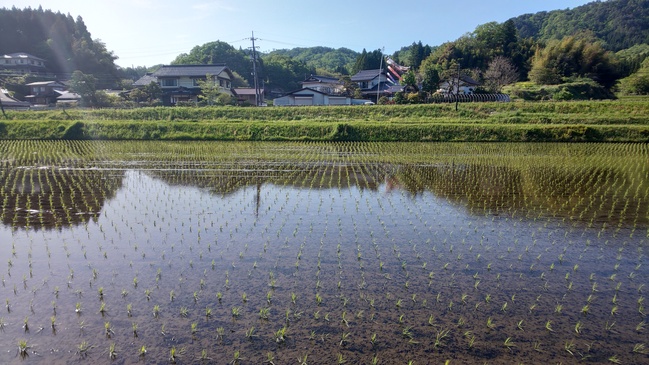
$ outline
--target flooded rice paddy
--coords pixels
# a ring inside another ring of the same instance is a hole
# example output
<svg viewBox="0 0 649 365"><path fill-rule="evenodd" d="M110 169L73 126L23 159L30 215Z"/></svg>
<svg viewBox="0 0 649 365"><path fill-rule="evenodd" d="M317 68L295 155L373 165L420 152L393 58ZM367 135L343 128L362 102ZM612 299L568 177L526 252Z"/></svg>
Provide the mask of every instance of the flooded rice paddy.
<svg viewBox="0 0 649 365"><path fill-rule="evenodd" d="M0 261L1 267L0 362L15 364L157 363L276 364L415 364L649 363L649 340L645 305L649 278L649 147L641 144L475 144L99 142L0 141Z"/></svg>

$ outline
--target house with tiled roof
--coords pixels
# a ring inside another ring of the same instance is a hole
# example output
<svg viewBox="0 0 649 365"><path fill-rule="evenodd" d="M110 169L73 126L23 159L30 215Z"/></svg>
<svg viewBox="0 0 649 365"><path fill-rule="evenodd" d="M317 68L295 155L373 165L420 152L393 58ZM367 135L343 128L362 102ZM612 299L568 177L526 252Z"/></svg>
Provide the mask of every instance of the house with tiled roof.
<svg viewBox="0 0 649 365"><path fill-rule="evenodd" d="M5 89L0 88L0 105L2 108L13 109L26 109L30 107L30 104L27 102L20 101L10 96L9 91Z"/></svg>
<svg viewBox="0 0 649 365"><path fill-rule="evenodd" d="M25 99L32 105L51 105L57 103L57 99L61 94L57 91L62 91L66 89L66 85L60 82L56 81L42 81L26 84L30 89L30 95L25 96Z"/></svg>
<svg viewBox="0 0 649 365"><path fill-rule="evenodd" d="M213 81L218 85L222 92L230 95L234 95L232 91L232 82L234 78L233 74L229 68L223 64L214 64L210 65L170 65L162 66L156 71L146 75L141 78L134 83L135 86L145 86L153 81L159 84L163 92L162 99L163 105L175 105L180 102L198 102L198 97L201 93L199 82L206 80L206 75L211 75Z"/></svg>
<svg viewBox="0 0 649 365"><path fill-rule="evenodd" d="M329 94L336 95L342 94L344 90L343 82L339 79L334 77L314 75L312 75L301 82L302 87L310 89Z"/></svg>
<svg viewBox="0 0 649 365"><path fill-rule="evenodd" d="M357 84L362 97L369 99L375 102L381 97L385 96L388 97L392 97L394 93L403 90L400 86L395 84L388 78L386 70L375 69L371 70L363 70L352 76L351 81Z"/></svg>
<svg viewBox="0 0 649 365"><path fill-rule="evenodd" d="M4 70L10 73L18 75L25 74L42 74L46 73L46 64L44 59L35 56L24 52L19 52L4 55L0 55L0 70Z"/></svg>

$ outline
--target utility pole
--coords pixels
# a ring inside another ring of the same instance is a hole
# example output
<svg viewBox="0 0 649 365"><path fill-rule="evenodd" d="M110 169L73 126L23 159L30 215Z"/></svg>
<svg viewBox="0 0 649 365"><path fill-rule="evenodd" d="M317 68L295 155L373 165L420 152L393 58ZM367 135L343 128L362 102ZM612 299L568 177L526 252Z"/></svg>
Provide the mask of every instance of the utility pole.
<svg viewBox="0 0 649 365"><path fill-rule="evenodd" d="M261 100L260 96L261 96L259 87L257 67L257 59L255 41L258 39L254 37L254 31L252 32L252 36L250 39L252 42L252 54L253 70L253 74L255 93L255 98L256 106L260 106Z"/></svg>
<svg viewBox="0 0 649 365"><path fill-rule="evenodd" d="M456 112L458 111L459 97L460 79L460 63L458 59L457 72L457 80L456 97L456 103L455 108Z"/></svg>
<svg viewBox="0 0 649 365"><path fill-rule="evenodd" d="M381 58L379 71L378 78L377 92L376 105L380 104L379 103L380 94L381 88L381 81L382 69L383 61L384 55L383 57L384 47L380 49L381 53Z"/></svg>

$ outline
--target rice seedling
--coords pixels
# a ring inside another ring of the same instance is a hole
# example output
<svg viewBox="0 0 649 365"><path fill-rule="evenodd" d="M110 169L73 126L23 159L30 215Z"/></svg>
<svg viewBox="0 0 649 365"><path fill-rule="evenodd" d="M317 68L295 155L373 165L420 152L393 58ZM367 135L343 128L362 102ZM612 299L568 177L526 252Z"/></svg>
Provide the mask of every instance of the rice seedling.
<svg viewBox="0 0 649 365"><path fill-rule="evenodd" d="M18 353L20 356L23 359L29 356L29 354L28 352L31 347L26 340L19 340L18 343Z"/></svg>
<svg viewBox="0 0 649 365"><path fill-rule="evenodd" d="M108 353L109 360L115 360L117 357L116 345L115 343L111 343L109 346Z"/></svg>
<svg viewBox="0 0 649 365"><path fill-rule="evenodd" d="M279 343L280 344L284 343L286 341L287 331L288 328L285 326L275 332L274 335L275 342Z"/></svg>
<svg viewBox="0 0 649 365"><path fill-rule="evenodd" d="M82 341L78 346L77 344L77 349L76 354L78 355L82 358L86 358L88 355L89 351L95 346L90 344L86 341Z"/></svg>

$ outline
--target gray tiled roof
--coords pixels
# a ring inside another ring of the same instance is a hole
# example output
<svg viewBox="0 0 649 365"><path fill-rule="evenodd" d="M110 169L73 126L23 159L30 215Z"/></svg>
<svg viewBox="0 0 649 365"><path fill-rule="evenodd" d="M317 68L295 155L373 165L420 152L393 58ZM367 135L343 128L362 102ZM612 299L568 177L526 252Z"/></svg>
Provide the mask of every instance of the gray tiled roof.
<svg viewBox="0 0 649 365"><path fill-rule="evenodd" d="M221 65L169 65L160 67L159 69L152 73L152 76L160 78L161 77L205 77L206 74L210 74L214 76L218 75L224 71L230 72L227 66Z"/></svg>
<svg viewBox="0 0 649 365"><path fill-rule="evenodd" d="M367 81L371 80L377 77L378 77L380 71L379 69L375 69L373 70L363 70L352 76L351 79L352 82ZM385 73L385 71L382 72Z"/></svg>
<svg viewBox="0 0 649 365"><path fill-rule="evenodd" d="M149 85L152 82L157 83L157 81L158 81L156 77L151 75L152 74L146 74L139 79L133 83L133 86L145 86Z"/></svg>
<svg viewBox="0 0 649 365"><path fill-rule="evenodd" d="M342 83L338 78L326 76L312 75L311 76L307 78L302 82L311 82L332 83L338 83L342 84Z"/></svg>

